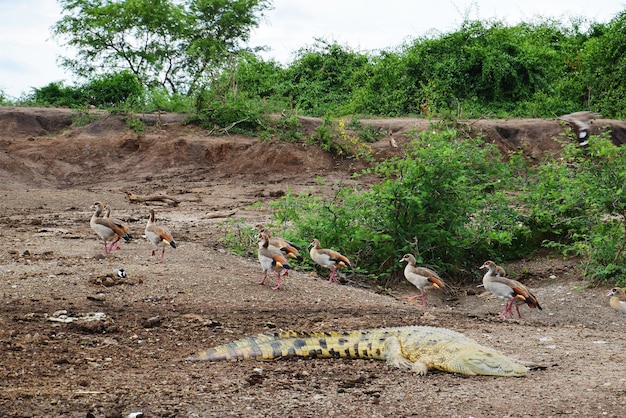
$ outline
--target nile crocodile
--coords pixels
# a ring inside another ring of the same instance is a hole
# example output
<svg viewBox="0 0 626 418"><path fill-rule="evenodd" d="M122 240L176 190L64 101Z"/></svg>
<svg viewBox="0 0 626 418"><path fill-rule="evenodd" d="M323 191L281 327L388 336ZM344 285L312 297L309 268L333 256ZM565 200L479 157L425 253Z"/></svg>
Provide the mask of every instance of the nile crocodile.
<svg viewBox="0 0 626 418"><path fill-rule="evenodd" d="M460 333L443 328L423 326L409 326L405 327L384 328L343 332L301 332L289 331L263 334L239 340L200 352L187 359L214 361L236 359L274 359L280 357L343 358L384 360L390 365L422 375L426 374L429 369L433 369L466 375L525 376L528 370L525 366L507 357L499 351L482 345Z"/></svg>

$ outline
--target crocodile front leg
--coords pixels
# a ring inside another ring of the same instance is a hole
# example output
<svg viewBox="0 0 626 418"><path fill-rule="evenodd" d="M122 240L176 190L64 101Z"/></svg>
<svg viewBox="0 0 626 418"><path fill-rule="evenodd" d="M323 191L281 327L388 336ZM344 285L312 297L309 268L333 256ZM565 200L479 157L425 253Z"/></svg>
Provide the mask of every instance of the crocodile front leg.
<svg viewBox="0 0 626 418"><path fill-rule="evenodd" d="M395 336L391 336L386 338L383 345L384 349L386 363L391 366L396 367L402 370L407 370L422 376L427 374L428 368L425 363L418 361L412 362L404 356L399 338Z"/></svg>

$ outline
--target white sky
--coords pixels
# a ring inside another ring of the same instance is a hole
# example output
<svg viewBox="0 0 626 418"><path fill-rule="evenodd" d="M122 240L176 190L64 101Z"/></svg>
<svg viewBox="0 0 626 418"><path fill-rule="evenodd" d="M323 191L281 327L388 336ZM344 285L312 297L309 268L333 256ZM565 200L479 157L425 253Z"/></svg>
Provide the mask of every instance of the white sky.
<svg viewBox="0 0 626 418"><path fill-rule="evenodd" d="M537 16L556 18L565 22L571 17L584 17L595 22L608 22L626 8L626 0L378 0L274 0L274 9L268 12L266 18L252 34L251 46L266 45L270 50L263 54L264 59L273 58L282 63L289 63L298 49L311 45L319 38L337 42L363 52L395 47L414 38L427 35L433 31L448 32L457 29L464 18L483 20L493 18L513 25L523 21L531 23ZM61 18L61 10L56 0L0 0L0 89L14 99L56 80L73 84L72 76L57 65L57 58L67 52L51 38L50 27Z"/></svg>

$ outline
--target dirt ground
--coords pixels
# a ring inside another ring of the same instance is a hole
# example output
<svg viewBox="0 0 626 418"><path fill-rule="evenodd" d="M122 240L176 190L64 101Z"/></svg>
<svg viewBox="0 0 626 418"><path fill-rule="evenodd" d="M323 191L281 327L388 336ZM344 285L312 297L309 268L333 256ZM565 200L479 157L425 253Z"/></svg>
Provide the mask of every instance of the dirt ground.
<svg viewBox="0 0 626 418"><path fill-rule="evenodd" d="M106 117L81 128L71 126L73 113L64 109L0 108L0 269L0 417L122 417L141 412L146 417L281 416L288 417L339 416L423 416L484 417L529 416L626 417L626 320L608 307L607 287L594 287L583 278L575 261L543 256L506 265L507 271L531 288L545 310L541 312L522 307L523 320L501 320L495 316L504 308L500 300L481 297L475 285L458 288L453 292L430 291L426 309L407 299L415 291L403 282L387 292L344 284L326 285L326 277L296 269L285 280L281 291L272 291L273 277L262 287L259 261L229 254L218 242L225 219L243 218L248 225L271 220L266 204L289 190L328 194L336 181L349 182L361 163L334 157L308 145L265 142L235 135L211 136L205 131L181 124L179 115L144 116L152 125L140 137L116 117ZM279 330L347 330L405 325L443 326L461 332L512 357L542 365L522 378L472 377L436 372L420 377L388 367L381 361L288 359L240 362L188 362L183 359L199 350L263 332ZM521 149L532 159L559 147L556 139L565 129L557 120L472 121L472 132L484 132L504 150ZM103 258L103 246L88 225L95 200L112 206L115 216L127 222L135 239ZM179 248L166 250L164 263L159 265L143 235L149 207L156 207L158 222L171 228ZM399 147L391 147L388 137L373 145L379 159L400 152L410 128L426 129L428 122L412 119L362 120L391 131ZM123 190L139 195L166 194L180 200L179 206L130 203ZM616 144L625 142L623 122L602 120L595 123L594 130L610 124ZM303 117L303 124L313 130L319 121ZM117 279L117 269L125 269L127 279ZM320 187L316 177L328 180Z"/></svg>

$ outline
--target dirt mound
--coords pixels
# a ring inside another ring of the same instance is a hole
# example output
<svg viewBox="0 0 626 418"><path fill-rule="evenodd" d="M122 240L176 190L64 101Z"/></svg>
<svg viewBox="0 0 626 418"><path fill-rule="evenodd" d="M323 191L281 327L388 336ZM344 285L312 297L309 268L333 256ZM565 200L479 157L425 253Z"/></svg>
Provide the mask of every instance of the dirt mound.
<svg viewBox="0 0 626 418"><path fill-rule="evenodd" d="M4 108L0 107L0 139L40 136L57 133L72 124L72 114L66 109L40 108Z"/></svg>
<svg viewBox="0 0 626 418"><path fill-rule="evenodd" d="M81 127L70 127L71 115L69 110L24 108L15 110L0 109L0 138L4 152L0 157L1 164L0 179L5 188L28 187L68 187L164 176L210 173L214 176L250 175L290 173L308 175L338 168L339 160L315 147L255 139L236 135L208 136L204 130L175 121L148 128L141 135L129 129L124 119L118 116L108 116Z"/></svg>

